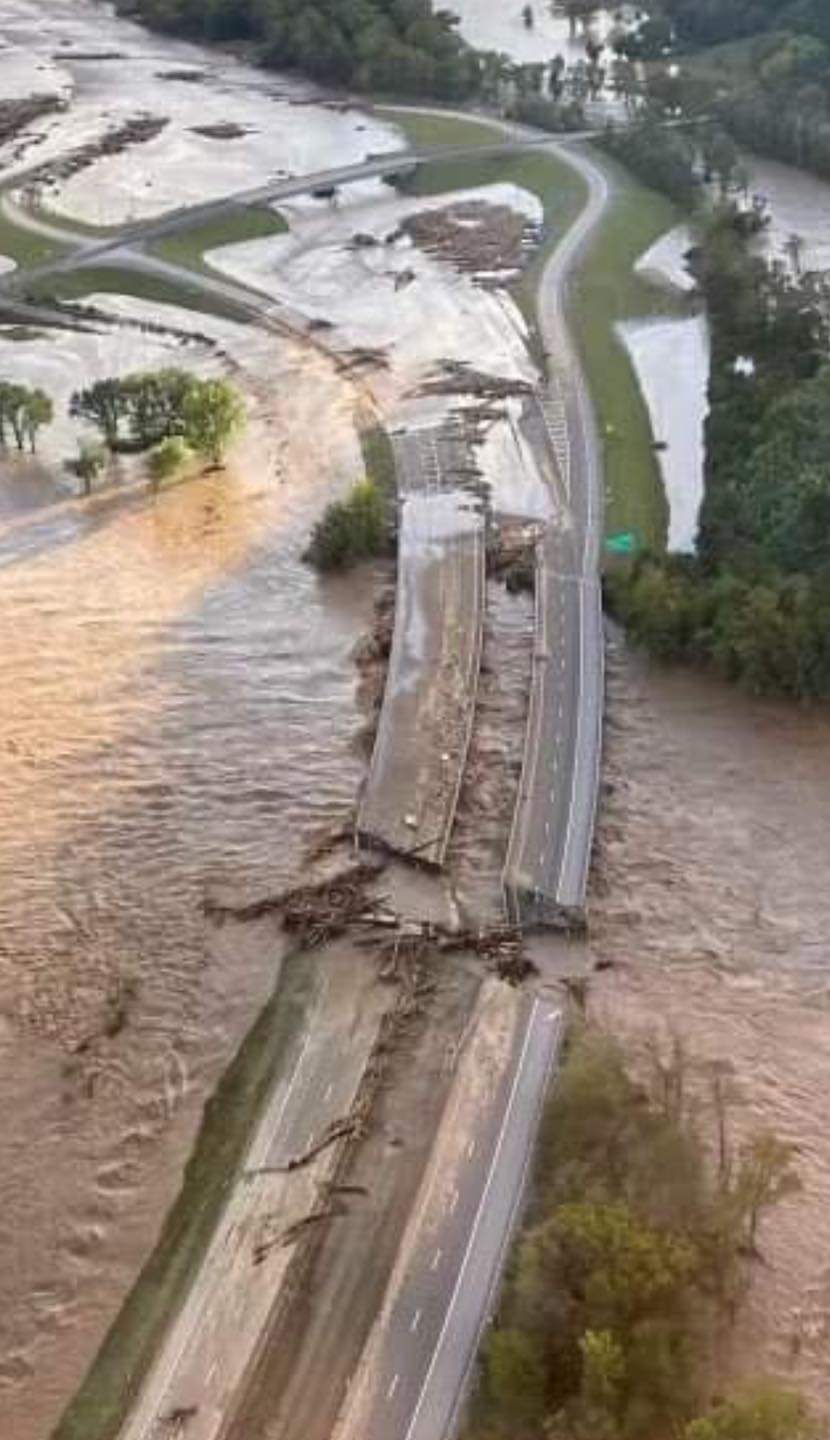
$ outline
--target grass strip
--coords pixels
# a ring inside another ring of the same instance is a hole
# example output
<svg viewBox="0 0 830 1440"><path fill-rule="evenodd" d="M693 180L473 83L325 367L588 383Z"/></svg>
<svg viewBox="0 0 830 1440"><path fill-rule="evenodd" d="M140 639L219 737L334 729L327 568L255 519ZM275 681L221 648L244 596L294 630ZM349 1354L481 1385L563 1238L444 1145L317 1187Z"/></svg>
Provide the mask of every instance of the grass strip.
<svg viewBox="0 0 830 1440"><path fill-rule="evenodd" d="M404 133L409 144L416 148L468 146L488 146L504 142L504 135L501 129L486 121L461 118L451 114L425 113L388 106L378 108L373 112L377 118L400 128Z"/></svg>
<svg viewBox="0 0 830 1440"><path fill-rule="evenodd" d="M103 293L120 294L159 304L171 305L241 323L249 323L250 317L241 309L200 287L195 280L192 286L185 282L179 283L146 272L113 266L95 266L63 274L57 274L31 284L26 295L35 302L47 303L51 300L70 302L82 302L92 294Z"/></svg>
<svg viewBox="0 0 830 1440"><path fill-rule="evenodd" d="M629 174L603 157L594 157L609 172L612 184L611 208L581 262L572 287L569 306L571 326L582 357L603 442L606 492L605 533L635 531L650 548L664 549L667 535L668 507L656 452L650 419L635 370L615 327L621 321L660 315L687 313L687 303L646 282L633 269L639 257L678 220L678 210L664 197L636 182Z"/></svg>
<svg viewBox="0 0 830 1440"><path fill-rule="evenodd" d="M623 168L595 153L594 160L608 171L613 186L610 211L583 258L572 283L569 306L572 329L582 357L604 444L606 490L605 533L634 529L650 547L665 547L668 512L649 416L634 368L615 328L620 321L668 313L683 313L682 305L635 274L634 263L651 244L677 222L677 209L664 197L636 182ZM528 152L514 157L467 158L425 165L401 182L402 192L424 197L508 181L537 195L544 208L543 242L512 292L531 330L531 346L540 365L544 357L536 323L538 286L548 258L576 219L586 199L585 183L566 163L553 153ZM421 117L399 109L379 112L401 127L413 145L421 132ZM446 143L464 144L466 122L441 116L441 131ZM489 133L479 143L493 143L500 131L475 123ZM449 127L458 125L453 143Z"/></svg>
<svg viewBox="0 0 830 1440"><path fill-rule="evenodd" d="M208 1101L195 1147L187 1164L180 1193L166 1219L159 1240L113 1324L82 1385L55 1430L51 1440L113 1440L137 1394L164 1335L183 1302L214 1231L252 1137L261 1108L287 1066L293 1050L292 1039L301 1032L314 987L314 973L305 956L296 956L285 961L281 981Z"/></svg>
<svg viewBox="0 0 830 1440"><path fill-rule="evenodd" d="M43 264L70 253L71 247L63 244L45 235L15 223L0 208L0 254L5 255L21 268L28 268Z"/></svg>
<svg viewBox="0 0 830 1440"><path fill-rule="evenodd" d="M245 207L228 211L205 224L175 233L152 242L148 247L150 252L171 263L212 275L217 273L204 259L206 252L226 246L285 233L290 229L284 218L276 212L266 208Z"/></svg>

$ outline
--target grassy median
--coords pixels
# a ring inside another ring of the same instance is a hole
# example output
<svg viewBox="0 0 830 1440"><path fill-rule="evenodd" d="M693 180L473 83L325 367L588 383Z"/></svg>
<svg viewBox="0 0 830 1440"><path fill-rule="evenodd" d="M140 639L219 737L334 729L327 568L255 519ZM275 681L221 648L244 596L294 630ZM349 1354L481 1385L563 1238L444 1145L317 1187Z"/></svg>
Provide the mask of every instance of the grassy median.
<svg viewBox="0 0 830 1440"><path fill-rule="evenodd" d="M302 1032L314 987L314 972L305 955L285 962L280 983L205 1106L201 1129L185 1170L181 1191L165 1221L158 1242L117 1317L84 1382L53 1433L52 1440L113 1440L138 1392L167 1329L186 1296L231 1190L263 1106L291 1058L293 1037Z"/></svg>
<svg viewBox="0 0 830 1440"><path fill-rule="evenodd" d="M276 212L267 208L244 207L230 210L202 225L186 229L154 241L149 246L150 252L171 263L212 275L218 273L205 262L206 252L226 246L286 233L289 227L283 217Z"/></svg>

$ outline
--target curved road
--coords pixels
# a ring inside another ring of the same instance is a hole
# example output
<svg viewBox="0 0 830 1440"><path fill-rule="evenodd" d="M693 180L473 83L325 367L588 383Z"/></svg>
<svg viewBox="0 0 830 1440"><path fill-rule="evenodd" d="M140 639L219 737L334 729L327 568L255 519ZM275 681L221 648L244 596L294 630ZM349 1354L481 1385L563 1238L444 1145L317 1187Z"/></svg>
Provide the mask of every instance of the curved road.
<svg viewBox="0 0 830 1440"><path fill-rule="evenodd" d="M551 368L549 392L542 405L550 443L558 462L563 486L561 523L550 527L540 546L537 568L537 637L525 759L504 881L507 904L514 919L542 920L583 913L597 806L602 736L604 661L599 563L602 534L603 486L601 453L592 403L566 320L568 282L581 255L603 218L610 198L607 177L584 153L558 143L556 153L585 179L589 198L579 218L556 249L543 272L538 295L539 324Z"/></svg>

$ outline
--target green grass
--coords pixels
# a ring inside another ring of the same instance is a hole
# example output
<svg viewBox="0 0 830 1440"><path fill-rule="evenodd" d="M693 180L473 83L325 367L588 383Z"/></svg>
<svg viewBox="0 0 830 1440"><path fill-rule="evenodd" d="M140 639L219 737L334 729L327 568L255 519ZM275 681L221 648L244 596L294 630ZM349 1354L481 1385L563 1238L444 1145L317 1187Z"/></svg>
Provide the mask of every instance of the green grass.
<svg viewBox="0 0 830 1440"><path fill-rule="evenodd" d="M155 1248L116 1319L83 1384L55 1430L51 1440L112 1440L138 1391L168 1324L182 1303L218 1221L251 1138L261 1108L285 1066L291 1040L303 1024L313 987L312 973L305 956L286 961L281 984L248 1035L205 1108L201 1129L184 1174L181 1192L168 1215Z"/></svg>
<svg viewBox="0 0 830 1440"><path fill-rule="evenodd" d="M633 266L644 250L677 221L677 212L668 200L638 184L629 174L598 155L594 158L609 169L615 191L609 216L584 259L572 287L571 323L583 360L605 446L607 503L606 534L634 528L650 546L661 547L666 542L667 508L649 417L635 372L613 326L619 321L673 309L672 301L633 273ZM517 156L439 162L422 167L402 182L403 192L420 196L508 181L535 193L543 203L545 218L543 243L513 291L531 329L536 359L544 359L536 330L536 299L541 274L552 251L576 219L587 197L583 180L556 155L528 152ZM393 117L414 144L423 118L397 111ZM463 123L441 116L442 132L450 143L449 125L459 125L455 143L463 141ZM488 144L497 132L489 126Z"/></svg>
<svg viewBox="0 0 830 1440"><path fill-rule="evenodd" d="M70 252L70 247L16 224L0 210L0 254L6 255L22 268L27 268L49 262Z"/></svg>
<svg viewBox="0 0 830 1440"><path fill-rule="evenodd" d="M371 482L388 498L394 498L396 494L396 467L394 449L387 431L381 425L376 425L360 431L360 441L366 477Z"/></svg>
<svg viewBox="0 0 830 1440"><path fill-rule="evenodd" d="M217 273L204 261L205 252L224 246L286 233L289 227L282 216L269 209L248 207L230 211L205 224L160 239L151 243L150 252L171 263L211 274Z"/></svg>
<svg viewBox="0 0 830 1440"><path fill-rule="evenodd" d="M462 145L471 147L498 144L505 138L501 129L484 121L461 119L451 115L423 114L390 106L377 108L374 113L380 119L396 125L403 130L410 145L415 148L424 148L445 146L450 147Z"/></svg>
<svg viewBox="0 0 830 1440"><path fill-rule="evenodd" d="M612 205L605 223L587 252L574 284L570 305L572 327L582 355L604 445L606 488L606 533L635 530L650 547L662 548L665 544L668 513L649 417L634 369L613 327L619 321L663 313L683 313L683 303L649 285L632 271L635 262L650 245L678 221L678 212L666 198L640 185L629 174L602 157L597 157L610 173L613 184Z"/></svg>
<svg viewBox="0 0 830 1440"><path fill-rule="evenodd" d="M87 268L67 274L56 274L30 286L27 293L33 300L47 303L51 300L83 303L90 295L103 292L131 296L156 303L177 306L243 323L249 318L243 311L202 289L196 284L190 286L184 280L179 284L161 277L129 269L102 266Z"/></svg>

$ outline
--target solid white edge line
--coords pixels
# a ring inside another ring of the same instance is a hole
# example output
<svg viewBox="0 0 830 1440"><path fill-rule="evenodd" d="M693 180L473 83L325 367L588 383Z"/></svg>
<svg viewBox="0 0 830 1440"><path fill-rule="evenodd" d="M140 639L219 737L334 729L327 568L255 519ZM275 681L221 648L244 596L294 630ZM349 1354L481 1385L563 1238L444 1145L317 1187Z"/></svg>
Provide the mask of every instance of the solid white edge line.
<svg viewBox="0 0 830 1440"><path fill-rule="evenodd" d="M471 1253L476 1240L513 1111L537 1015L541 1002L536 998L534 1002L498 1139L474 1221L442 1327L437 1340L404 1440L410 1440L418 1420L453 1314L465 1277Z"/></svg>

